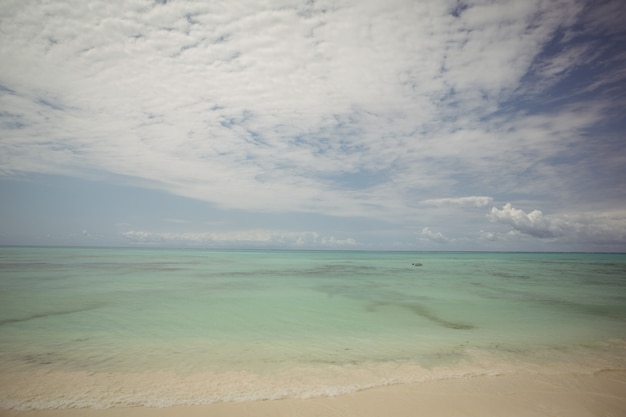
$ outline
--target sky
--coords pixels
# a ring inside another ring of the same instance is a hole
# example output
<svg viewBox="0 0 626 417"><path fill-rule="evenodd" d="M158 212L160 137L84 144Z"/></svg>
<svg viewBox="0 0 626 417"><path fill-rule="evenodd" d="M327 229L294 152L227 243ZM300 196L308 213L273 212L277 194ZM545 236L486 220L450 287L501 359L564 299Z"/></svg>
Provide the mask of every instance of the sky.
<svg viewBox="0 0 626 417"><path fill-rule="evenodd" d="M311 0L195 1L173 0L0 0L0 245L136 246L372 250L601 251L626 252L626 2L573 0Z"/></svg>

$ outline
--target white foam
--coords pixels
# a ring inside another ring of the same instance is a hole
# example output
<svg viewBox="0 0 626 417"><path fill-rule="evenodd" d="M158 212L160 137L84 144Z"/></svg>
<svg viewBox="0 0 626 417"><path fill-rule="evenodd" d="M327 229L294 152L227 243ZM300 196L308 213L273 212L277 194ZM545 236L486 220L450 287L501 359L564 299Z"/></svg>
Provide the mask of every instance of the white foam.
<svg viewBox="0 0 626 417"><path fill-rule="evenodd" d="M624 368L626 364L623 355L616 358L602 359L598 357L592 360L590 353L572 355L565 360L540 363L513 361L508 358L497 358L483 351L473 352L472 360L451 366L427 369L411 362L372 363L365 365L335 365L286 368L275 372L258 373L243 371L213 372L201 372L182 376L174 372L139 372L135 373L109 372L92 373L71 371L30 372L20 371L0 374L0 408L22 410L45 409L131 407L135 406L156 407L209 404L219 402L240 402L289 398L307 398L337 396L379 386L453 379L521 373L597 372L606 369Z"/></svg>

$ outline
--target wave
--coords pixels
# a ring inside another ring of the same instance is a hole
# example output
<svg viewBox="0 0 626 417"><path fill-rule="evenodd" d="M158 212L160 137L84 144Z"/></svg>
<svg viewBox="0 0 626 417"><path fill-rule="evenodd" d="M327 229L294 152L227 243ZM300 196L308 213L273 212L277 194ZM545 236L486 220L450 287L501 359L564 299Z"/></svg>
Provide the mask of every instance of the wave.
<svg viewBox="0 0 626 417"><path fill-rule="evenodd" d="M377 363L371 364L298 367L270 373L257 373L246 371L206 372L184 375L173 372L137 372L133 373L111 372L59 371L33 372L23 371L0 374L0 408L20 410L83 408L99 409L121 407L165 407L189 405L204 405L223 402L242 402L285 399L300 399L337 396L383 386L494 376L522 374L582 374L593 375L600 372L626 372L626 364L623 357L616 361L611 358L591 362L572 356L559 363L513 363L507 360L482 357L479 353L472 362L437 368L425 368L413 363Z"/></svg>

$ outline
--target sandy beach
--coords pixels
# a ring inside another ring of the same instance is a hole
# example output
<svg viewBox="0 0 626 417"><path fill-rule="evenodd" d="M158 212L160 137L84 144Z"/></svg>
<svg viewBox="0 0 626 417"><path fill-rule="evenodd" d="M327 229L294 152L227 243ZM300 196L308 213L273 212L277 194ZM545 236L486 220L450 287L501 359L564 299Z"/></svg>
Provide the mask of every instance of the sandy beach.
<svg viewBox="0 0 626 417"><path fill-rule="evenodd" d="M387 416L402 417L424 416L439 417L478 416L482 417L497 416L552 416L585 417L590 416L617 417L626 416L626 370L598 371L592 374L518 375L486 376L409 384L391 385L333 397L228 403L218 403L209 405L156 408L139 407L127 408L35 410L24 411L0 410L0 415L8 417L54 417L58 416L77 417L163 417L186 416L195 417L214 416L237 417L241 416L270 417L299 417L328 416L361 417Z"/></svg>

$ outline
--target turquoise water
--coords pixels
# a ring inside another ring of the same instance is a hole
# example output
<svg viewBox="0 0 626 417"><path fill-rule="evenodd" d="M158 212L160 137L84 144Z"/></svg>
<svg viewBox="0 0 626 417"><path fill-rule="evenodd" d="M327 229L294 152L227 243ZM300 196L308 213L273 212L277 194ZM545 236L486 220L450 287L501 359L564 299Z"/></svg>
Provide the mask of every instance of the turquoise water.
<svg viewBox="0 0 626 417"><path fill-rule="evenodd" d="M440 253L168 250L146 249L0 248L0 408L33 408L89 406L197 404L218 401L327 395L380 385L490 373L569 370L591 372L600 369L623 368L626 364L626 254Z"/></svg>

